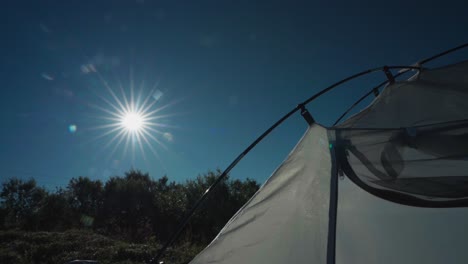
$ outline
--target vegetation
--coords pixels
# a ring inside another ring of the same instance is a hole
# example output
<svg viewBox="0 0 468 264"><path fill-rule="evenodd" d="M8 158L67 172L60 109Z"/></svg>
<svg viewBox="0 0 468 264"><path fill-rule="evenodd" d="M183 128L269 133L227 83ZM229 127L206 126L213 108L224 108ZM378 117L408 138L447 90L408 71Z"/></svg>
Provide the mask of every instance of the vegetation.
<svg viewBox="0 0 468 264"><path fill-rule="evenodd" d="M0 231L0 263L16 263L20 264L39 263L65 263L75 259L89 259L96 260L100 263L118 264L145 263L155 255L160 246L154 241L149 241L143 244L131 243L108 238L90 231L82 230L70 230L63 232L28 232L16 230L11 230L7 231ZM165 259L166 263L188 263L203 247L199 245L187 243L183 243L174 248L168 250Z"/></svg>
<svg viewBox="0 0 468 264"><path fill-rule="evenodd" d="M168 178L152 179L149 175L136 170L131 170L121 177L112 177L105 182L90 179L86 177L72 178L65 188L59 188L55 191L49 191L37 185L34 179L24 180L13 178L3 183L0 195L0 263L63 263L75 259L96 259L103 263L143 263L149 260L176 229L184 214L215 180L219 172L209 172L185 183L169 182ZM243 181L227 179L221 182L194 217L175 246L170 251L166 258L171 263L186 263L211 241L229 219L259 188L256 182L249 179Z"/></svg>

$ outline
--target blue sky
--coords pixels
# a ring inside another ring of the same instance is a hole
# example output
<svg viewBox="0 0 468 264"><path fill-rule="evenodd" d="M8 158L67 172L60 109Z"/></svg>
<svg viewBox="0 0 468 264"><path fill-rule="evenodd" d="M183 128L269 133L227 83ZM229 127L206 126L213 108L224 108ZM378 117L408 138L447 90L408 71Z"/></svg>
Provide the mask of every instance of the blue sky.
<svg viewBox="0 0 468 264"><path fill-rule="evenodd" d="M3 82L0 100L0 147L1 180L14 176L24 178L35 177L40 184L50 187L66 184L71 177L84 176L104 180L112 175L120 175L133 166L157 178L165 174L172 180L183 181L209 169L224 168L249 144L280 117L300 102L333 82L365 69L383 65L408 64L468 41L466 12L468 5L463 1L412 2L404 1L325 1L138 1L11 1L2 5L2 26L0 76ZM96 128L110 122L101 118L110 115L98 108L112 109L104 100L113 100L103 80L122 98L119 82L128 96L133 82L135 92L149 93L154 86L164 95L154 103L153 109L168 106L158 112L161 134L153 134L164 146L149 139L159 158L143 143L146 160L138 149L134 156L121 145L113 152L116 141L108 144L114 134L98 138L109 130ZM306 124L297 113L254 150L231 174L236 178L253 178L262 183L287 155L306 129ZM374 75L342 87L307 106L318 122L328 126L366 90L382 80L383 75ZM445 59L449 63L466 59L467 53L462 52ZM70 125L76 126L76 131L70 131Z"/></svg>

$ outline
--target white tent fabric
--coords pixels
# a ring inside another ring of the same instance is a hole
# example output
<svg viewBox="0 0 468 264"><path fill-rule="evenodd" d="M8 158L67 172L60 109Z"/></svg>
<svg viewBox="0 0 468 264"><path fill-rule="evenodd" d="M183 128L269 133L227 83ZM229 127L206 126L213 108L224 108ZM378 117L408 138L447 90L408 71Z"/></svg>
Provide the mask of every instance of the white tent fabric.
<svg viewBox="0 0 468 264"><path fill-rule="evenodd" d="M339 191L337 231L336 264L358 264L369 263L392 264L413 264L417 263L432 264L448 263L453 264L462 264L468 261L468 251L466 247L468 236L468 230L467 226L468 216L468 208L422 208L392 203L374 196L361 189L346 177L339 181Z"/></svg>
<svg viewBox="0 0 468 264"><path fill-rule="evenodd" d="M332 167L326 129L318 125L314 125L307 132L289 156L255 195L227 224L211 244L190 263L221 263L225 264L254 263L326 263L328 225L330 178Z"/></svg>
<svg viewBox="0 0 468 264"><path fill-rule="evenodd" d="M395 128L416 126L468 119L468 61L432 70L425 70L411 78L410 80L396 83L385 88L380 96L375 99L367 108L347 120L337 127L344 128Z"/></svg>
<svg viewBox="0 0 468 264"><path fill-rule="evenodd" d="M338 126L327 129L317 124L311 125L299 143L284 162L253 197L226 225L213 242L193 260L192 264L207 263L228 264L251 263L269 264L282 263L346 264L377 263L466 263L468 252L465 248L468 238L468 142L468 61L438 69L424 70L408 80L390 85L365 109ZM334 182L338 182L338 199L336 212L333 201L336 188ZM336 235L332 231L336 215ZM329 258L326 251L334 253L335 258Z"/></svg>

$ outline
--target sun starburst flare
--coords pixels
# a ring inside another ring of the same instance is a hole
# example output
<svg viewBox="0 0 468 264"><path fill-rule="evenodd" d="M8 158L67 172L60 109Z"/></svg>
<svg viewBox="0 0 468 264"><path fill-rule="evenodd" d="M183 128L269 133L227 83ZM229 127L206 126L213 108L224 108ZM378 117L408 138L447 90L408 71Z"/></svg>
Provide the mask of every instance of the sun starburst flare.
<svg viewBox="0 0 468 264"><path fill-rule="evenodd" d="M159 83L156 83L147 95L143 98L143 86L135 97L133 83L132 79L128 87L131 96L128 96L122 84L118 81L118 86L121 96L119 97L112 87L104 80L97 70L96 73L99 78L108 95L106 96L96 94L105 104L101 106L97 105L92 106L98 109L106 115L99 117L106 122L94 128L104 131L94 139L103 138L110 138L103 150L112 147L109 157L113 156L116 151L119 147L123 146L123 156L130 152L134 160L136 149L139 149L144 160L146 160L145 149L149 149L159 161L160 158L155 146L167 149L164 141L169 142L173 142L173 135L167 129L171 127L163 122L164 119L172 115L159 113L174 103L157 106L163 94L157 87Z"/></svg>
<svg viewBox="0 0 468 264"><path fill-rule="evenodd" d="M137 132L141 130L141 129L145 129L146 121L142 114L141 113L131 112L127 112L129 113L125 113L125 115L121 117L121 119L120 123L121 127L131 132Z"/></svg>

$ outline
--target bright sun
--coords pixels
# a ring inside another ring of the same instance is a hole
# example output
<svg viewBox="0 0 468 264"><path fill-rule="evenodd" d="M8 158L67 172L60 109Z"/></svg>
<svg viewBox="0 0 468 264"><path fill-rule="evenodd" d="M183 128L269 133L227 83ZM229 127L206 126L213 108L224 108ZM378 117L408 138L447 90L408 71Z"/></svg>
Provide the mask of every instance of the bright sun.
<svg viewBox="0 0 468 264"><path fill-rule="evenodd" d="M101 106L94 104L89 104L93 107L105 113L100 119L105 120L104 124L94 127L96 128L106 130L94 139L108 137L109 141L104 145L103 150L113 146L109 156L113 156L118 149L123 149L122 159L130 152L133 161L135 158L135 151L139 149L144 160L146 160L145 150L147 149L151 151L158 160L159 154L154 143L167 150L164 140L168 142L173 142L173 136L168 130L170 126L163 121L171 115L159 113L174 103L163 104L165 105L155 106L161 103L160 99L164 94L158 89L156 83L148 94L144 95L142 85L138 93L135 94L133 80L131 80L128 89L130 94L127 94L123 86L119 83L121 95L119 96L97 71L95 71L101 81L103 87L109 92L109 96L99 95L99 96L105 104Z"/></svg>
<svg viewBox="0 0 468 264"><path fill-rule="evenodd" d="M129 112L127 113L121 117L120 125L125 129L130 132L139 132L142 128L143 130L144 122L144 116L136 112Z"/></svg>

